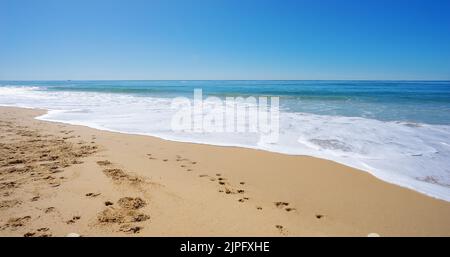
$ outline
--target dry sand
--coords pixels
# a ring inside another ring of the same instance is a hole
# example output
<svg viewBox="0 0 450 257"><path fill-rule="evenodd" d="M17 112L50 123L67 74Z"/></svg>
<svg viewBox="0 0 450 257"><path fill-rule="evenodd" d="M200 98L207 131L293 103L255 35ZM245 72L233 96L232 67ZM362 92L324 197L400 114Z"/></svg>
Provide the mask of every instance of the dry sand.
<svg viewBox="0 0 450 257"><path fill-rule="evenodd" d="M41 110L0 107L0 236L64 236L72 232L85 236L365 236L372 232L385 236L450 236L450 203L428 197L413 191L380 181L369 174L330 161L301 156L291 156L235 147L222 147L166 141L157 138L101 131L81 126L39 121L33 118L46 112Z"/></svg>

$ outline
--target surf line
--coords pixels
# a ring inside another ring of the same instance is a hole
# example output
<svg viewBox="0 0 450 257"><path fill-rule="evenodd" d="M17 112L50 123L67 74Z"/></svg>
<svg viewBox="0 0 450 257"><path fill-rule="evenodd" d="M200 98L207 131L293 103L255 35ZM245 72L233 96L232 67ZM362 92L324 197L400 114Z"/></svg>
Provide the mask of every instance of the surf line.
<svg viewBox="0 0 450 257"><path fill-rule="evenodd" d="M279 133L280 127L279 122L280 116L279 97L274 96L270 97L262 96L257 97L251 96L245 97L226 97L224 101L218 97L212 96L203 99L202 89L194 89L193 101L186 97L177 97L171 100L171 108L176 110L171 120L171 128L173 132L204 133L242 133L246 132L260 134L260 143L277 143L279 138Z"/></svg>

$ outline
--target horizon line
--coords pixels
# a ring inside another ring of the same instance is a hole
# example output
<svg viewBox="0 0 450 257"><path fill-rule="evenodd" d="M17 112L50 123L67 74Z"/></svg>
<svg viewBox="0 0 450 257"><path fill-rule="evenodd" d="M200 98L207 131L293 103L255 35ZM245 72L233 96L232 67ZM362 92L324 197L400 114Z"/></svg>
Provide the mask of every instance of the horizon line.
<svg viewBox="0 0 450 257"><path fill-rule="evenodd" d="M417 82L421 81L426 82L450 82L450 79L0 79L3 83L5 81L18 82L41 81L43 82L48 81L60 82L77 81L368 81L366 82L373 81L399 82L403 81L408 82L408 81L412 82L416 81Z"/></svg>

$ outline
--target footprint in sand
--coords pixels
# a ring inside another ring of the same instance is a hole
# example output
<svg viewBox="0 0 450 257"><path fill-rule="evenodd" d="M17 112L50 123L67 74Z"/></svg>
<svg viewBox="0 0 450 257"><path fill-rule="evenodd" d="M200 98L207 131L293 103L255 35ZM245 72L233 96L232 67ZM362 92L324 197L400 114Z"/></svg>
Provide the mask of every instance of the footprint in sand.
<svg viewBox="0 0 450 257"><path fill-rule="evenodd" d="M14 218L10 218L4 225L0 227L0 230L3 230L7 228L16 229L16 228L24 226L30 219L31 221L31 216L22 216L24 217Z"/></svg>
<svg viewBox="0 0 450 257"><path fill-rule="evenodd" d="M70 220L66 221L66 224L74 224L76 221L81 219L81 216L73 216L71 220L70 218Z"/></svg>
<svg viewBox="0 0 450 257"><path fill-rule="evenodd" d="M244 197L238 200L240 202L244 202L249 200L249 198L248 197Z"/></svg>
<svg viewBox="0 0 450 257"><path fill-rule="evenodd" d="M44 213L50 213L56 210L55 207L49 207L45 209L44 208Z"/></svg>
<svg viewBox="0 0 450 257"><path fill-rule="evenodd" d="M235 194L235 193L232 189L226 188L225 189L225 193L228 194Z"/></svg>
<svg viewBox="0 0 450 257"><path fill-rule="evenodd" d="M289 203L285 202L276 202L274 203L277 208L283 208L289 205Z"/></svg>
<svg viewBox="0 0 450 257"><path fill-rule="evenodd" d="M18 200L5 200L0 202L0 210L2 209L6 209L14 207L18 205L22 204L22 202Z"/></svg>
<svg viewBox="0 0 450 257"><path fill-rule="evenodd" d="M107 160L102 160L104 161L97 161L97 164L100 166L107 166L113 164L111 162Z"/></svg>
<svg viewBox="0 0 450 257"><path fill-rule="evenodd" d="M31 198L30 201L34 202L39 200L40 198L40 196L35 196Z"/></svg>
<svg viewBox="0 0 450 257"><path fill-rule="evenodd" d="M113 181L120 183L121 182L128 182L133 184L137 184L145 182L145 180L137 176L129 174L120 169L114 168L116 169L104 169L103 172L106 176L110 177Z"/></svg>
<svg viewBox="0 0 450 257"><path fill-rule="evenodd" d="M93 192L85 194L86 197L90 197L94 198L102 194L100 193L91 193Z"/></svg>
<svg viewBox="0 0 450 257"><path fill-rule="evenodd" d="M210 181L215 181L216 179L208 175L202 174L198 176L201 178L205 178L203 177L209 178Z"/></svg>
<svg viewBox="0 0 450 257"><path fill-rule="evenodd" d="M52 182L48 184L51 186L54 187L59 187L61 184L57 182Z"/></svg>
<svg viewBox="0 0 450 257"><path fill-rule="evenodd" d="M42 227L44 228L40 228L35 231L31 232L28 232L23 235L25 237L50 237L53 235L47 231L51 230L50 229L46 227Z"/></svg>
<svg viewBox="0 0 450 257"><path fill-rule="evenodd" d="M283 209L288 212L296 211L296 209L292 207L288 207L290 204L287 202L276 202L274 203L277 208L282 209Z"/></svg>
<svg viewBox="0 0 450 257"><path fill-rule="evenodd" d="M147 154L148 158L151 160L155 160L158 158L153 157L152 154Z"/></svg>
<svg viewBox="0 0 450 257"><path fill-rule="evenodd" d="M120 199L117 201L118 205L125 209L132 209L134 210L139 209L145 206L146 204L146 202L140 198L138 197L135 198L131 197L124 197Z"/></svg>
<svg viewBox="0 0 450 257"><path fill-rule="evenodd" d="M216 181L216 179L218 183L221 187L218 190L219 193L224 193L228 195L241 194L245 194L246 191L243 189L236 189L234 188L228 183L226 178L222 177L222 173L217 173L215 174L217 178L217 179L208 175L204 174L199 175L199 177L203 178L204 177L209 178L210 181ZM245 202L249 200L249 197L243 197L239 199L237 201L242 203ZM241 185L245 184L244 182L240 182Z"/></svg>
<svg viewBox="0 0 450 257"><path fill-rule="evenodd" d="M320 219L324 218L324 215L318 214L315 215L316 219Z"/></svg>
<svg viewBox="0 0 450 257"><path fill-rule="evenodd" d="M127 233L131 233L135 234L140 232L143 228L144 227L136 226L132 226L128 224L124 225L122 225L119 230L120 231Z"/></svg>
<svg viewBox="0 0 450 257"><path fill-rule="evenodd" d="M275 225L275 227L279 232L280 234L284 235L288 234L287 233L284 227L283 226L278 224L279 225Z"/></svg>
<svg viewBox="0 0 450 257"><path fill-rule="evenodd" d="M116 202L119 208L115 208L111 206L99 213L97 219L100 224L120 224L119 231L127 233L139 233L144 227L134 225L134 223L142 222L150 219L150 216L140 212L138 210L146 206L146 202L142 199L138 197L123 197Z"/></svg>
<svg viewBox="0 0 450 257"><path fill-rule="evenodd" d="M176 155L176 161L189 161L189 159L185 158L184 158L181 156L180 155Z"/></svg>

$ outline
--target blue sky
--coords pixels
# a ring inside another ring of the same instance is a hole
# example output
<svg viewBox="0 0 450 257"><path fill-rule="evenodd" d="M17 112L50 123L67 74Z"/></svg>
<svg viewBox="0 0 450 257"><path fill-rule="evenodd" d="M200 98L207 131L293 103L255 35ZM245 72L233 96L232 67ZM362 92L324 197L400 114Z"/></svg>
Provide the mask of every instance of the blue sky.
<svg viewBox="0 0 450 257"><path fill-rule="evenodd" d="M450 80L450 0L281 0L277 1L255 0L162 0L0 0L0 80L119 79L389 79Z"/></svg>

